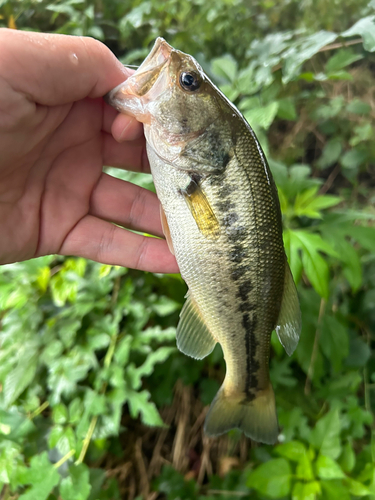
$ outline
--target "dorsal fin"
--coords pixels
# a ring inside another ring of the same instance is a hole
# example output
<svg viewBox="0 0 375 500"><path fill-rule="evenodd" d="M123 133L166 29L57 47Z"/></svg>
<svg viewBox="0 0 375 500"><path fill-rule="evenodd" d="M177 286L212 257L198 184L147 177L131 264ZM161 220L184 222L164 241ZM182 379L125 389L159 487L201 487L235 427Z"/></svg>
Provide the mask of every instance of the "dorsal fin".
<svg viewBox="0 0 375 500"><path fill-rule="evenodd" d="M201 314L196 304L189 291L186 296L186 301L180 313L180 320L178 325L176 334L177 346L181 352L196 359L202 359L212 352L216 344L216 340L208 329L202 318Z"/></svg>

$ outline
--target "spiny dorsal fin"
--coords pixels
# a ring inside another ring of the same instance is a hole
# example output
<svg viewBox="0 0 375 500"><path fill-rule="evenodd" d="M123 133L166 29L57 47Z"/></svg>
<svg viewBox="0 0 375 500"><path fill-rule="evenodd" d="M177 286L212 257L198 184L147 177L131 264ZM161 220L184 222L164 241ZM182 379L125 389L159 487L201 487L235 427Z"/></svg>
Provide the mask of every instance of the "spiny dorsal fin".
<svg viewBox="0 0 375 500"><path fill-rule="evenodd" d="M217 342L208 329L202 318L196 303L189 292L186 294L186 301L180 313L180 320L178 325L176 334L177 346L181 352L196 359L202 359L212 352Z"/></svg>
<svg viewBox="0 0 375 500"><path fill-rule="evenodd" d="M219 237L220 231L219 223L205 194L201 187L196 180L192 178L187 188L181 191L187 204L201 233L207 238L216 239Z"/></svg>
<svg viewBox="0 0 375 500"><path fill-rule="evenodd" d="M284 347L288 355L292 354L297 346L301 330L301 315L296 287L288 264L286 261L285 270L285 274L284 289L280 312L275 330L281 343Z"/></svg>
<svg viewBox="0 0 375 500"><path fill-rule="evenodd" d="M170 251L174 256L175 254L173 244L171 237L170 231L165 213L162 207L162 205L160 205L160 215L162 228Z"/></svg>

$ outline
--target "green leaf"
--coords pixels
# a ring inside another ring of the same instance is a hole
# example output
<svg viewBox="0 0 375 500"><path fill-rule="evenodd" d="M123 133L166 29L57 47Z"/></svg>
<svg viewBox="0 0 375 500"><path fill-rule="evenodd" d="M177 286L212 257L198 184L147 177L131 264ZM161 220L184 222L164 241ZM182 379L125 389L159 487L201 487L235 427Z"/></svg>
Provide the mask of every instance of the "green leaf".
<svg viewBox="0 0 375 500"><path fill-rule="evenodd" d="M314 474L312 465L311 460L307 453L301 457L297 465L296 471L296 475L299 479L308 480L313 480L314 478Z"/></svg>
<svg viewBox="0 0 375 500"><path fill-rule="evenodd" d="M138 29L143 25L145 16L151 13L152 3L148 1L144 1L139 5L135 7L120 21L123 25L129 23L134 29Z"/></svg>
<svg viewBox="0 0 375 500"><path fill-rule="evenodd" d="M152 304L152 308L156 313L159 316L163 317L168 315L180 309L181 305L177 302L165 296L160 296L154 304Z"/></svg>
<svg viewBox="0 0 375 500"><path fill-rule="evenodd" d="M277 113L279 104L278 102L272 102L265 106L251 109L245 112L244 115L246 119L249 123L251 127L255 128L260 127L266 130L268 130L274 119Z"/></svg>
<svg viewBox="0 0 375 500"><path fill-rule="evenodd" d="M363 55L354 53L351 49L342 48L334 53L334 54L328 61L325 68L327 72L333 72L338 71L359 60L363 58Z"/></svg>
<svg viewBox="0 0 375 500"><path fill-rule="evenodd" d="M54 425L50 431L48 438L48 443L50 448L53 448L57 446L57 444L62 437L64 433L64 429L63 427L59 425Z"/></svg>
<svg viewBox="0 0 375 500"><path fill-rule="evenodd" d="M342 80L351 81L353 80L353 76L349 73L347 71L341 70L340 71L329 73L326 75L329 80Z"/></svg>
<svg viewBox="0 0 375 500"><path fill-rule="evenodd" d="M371 350L368 344L360 338L358 337L350 339L349 350L349 354L345 361L345 365L349 367L359 368L365 366L369 359L371 355Z"/></svg>
<svg viewBox="0 0 375 500"><path fill-rule="evenodd" d="M325 314L322 320L321 325L320 348L321 346L322 351L329 361L334 371L338 373L342 366L342 361L349 355L349 340L347 327L339 322L336 317L326 314Z"/></svg>
<svg viewBox="0 0 375 500"><path fill-rule="evenodd" d="M301 277L303 268L302 265L302 261L300 255L301 244L299 239L294 235L294 231L290 230L286 230L283 234L284 242L285 249L291 271L295 282L298 283Z"/></svg>
<svg viewBox="0 0 375 500"><path fill-rule="evenodd" d="M351 500L351 498L348 490L344 484L342 480L321 480L321 486L323 491L323 495L321 498L324 500Z"/></svg>
<svg viewBox="0 0 375 500"><path fill-rule="evenodd" d="M374 134L373 128L372 128L371 124L367 122L362 125L359 125L355 127L354 128L355 136L350 139L349 144L354 147L355 146L362 142L371 140L373 138Z"/></svg>
<svg viewBox="0 0 375 500"><path fill-rule="evenodd" d="M62 500L86 500L89 496L91 488L89 475L89 471L88 467L84 464L77 465L72 465L69 469L69 476L65 478L61 481L60 488L60 495Z"/></svg>
<svg viewBox="0 0 375 500"><path fill-rule="evenodd" d="M292 98L285 98L278 101L278 105L277 116L282 119L293 121L295 121L297 117L297 113L294 101Z"/></svg>
<svg viewBox="0 0 375 500"><path fill-rule="evenodd" d="M299 482L295 483L292 494L292 500L315 500L320 495L321 491L320 483L317 481L314 481L306 483Z"/></svg>
<svg viewBox="0 0 375 500"><path fill-rule="evenodd" d="M319 212L322 210L336 205L342 201L339 197L328 195L321 196L317 196L317 192L320 186L313 186L313 187L303 192L298 194L295 200L294 209L294 213L298 216L304 216L312 218L321 218L323 215Z"/></svg>
<svg viewBox="0 0 375 500"><path fill-rule="evenodd" d="M52 418L55 424L63 424L67 422L68 418L68 411L65 405L61 403L58 404L53 407Z"/></svg>
<svg viewBox="0 0 375 500"><path fill-rule="evenodd" d="M233 82L235 80L237 73L237 63L233 57L228 55L224 57L217 58L212 61L211 70L214 74L225 81Z"/></svg>
<svg viewBox="0 0 375 500"><path fill-rule="evenodd" d="M366 486L360 482L355 480L351 478L346 478L345 483L345 485L350 493L355 496L361 497L364 496L371 495L371 490Z"/></svg>
<svg viewBox="0 0 375 500"><path fill-rule="evenodd" d="M349 102L346 108L347 112L360 115L364 114L368 114L371 110L371 106L368 103L357 98L355 98Z"/></svg>
<svg viewBox="0 0 375 500"><path fill-rule="evenodd" d="M320 235L301 230L291 232L291 237L294 238L294 246L302 250L302 262L306 275L314 288L321 297L328 299L329 291L328 285L329 281L329 272L327 263L322 257L319 252L322 251L332 256L339 257L330 244L323 240Z"/></svg>
<svg viewBox="0 0 375 500"><path fill-rule="evenodd" d="M339 462L340 465L343 470L344 471L348 473L352 471L355 465L356 461L356 456L351 443L347 441L344 445L342 453L340 457Z"/></svg>
<svg viewBox="0 0 375 500"><path fill-rule="evenodd" d="M368 227L355 225L351 225L350 230L350 236L360 244L364 248L372 252L374 251L375 247L375 227Z"/></svg>
<svg viewBox="0 0 375 500"><path fill-rule="evenodd" d="M366 161L367 157L367 152L359 149L353 149L351 150L346 152L341 158L341 162L342 166L346 169L356 169Z"/></svg>
<svg viewBox="0 0 375 500"><path fill-rule="evenodd" d="M301 38L301 42L296 44L289 49L284 56L283 77L284 84L288 82L297 74L298 70L303 63L317 53L324 46L334 41L338 36L334 33L323 30L308 36Z"/></svg>
<svg viewBox="0 0 375 500"><path fill-rule="evenodd" d="M328 280L329 282L329 273L328 266L326 262L316 250L312 247L308 246L303 247L302 261L303 267L307 277L316 291L319 295L327 300L329 295Z"/></svg>
<svg viewBox="0 0 375 500"><path fill-rule="evenodd" d="M338 409L332 409L325 415L319 419L310 436L310 443L315 449L319 450L322 455L329 457L333 459L337 459L341 452L341 445L340 438L341 424Z"/></svg>
<svg viewBox="0 0 375 500"><path fill-rule="evenodd" d="M128 400L131 416L136 419L139 414L143 423L147 425L154 426L164 426L163 422L158 412L154 403L149 401L150 393L145 390L141 392L131 392L128 397Z"/></svg>
<svg viewBox="0 0 375 500"><path fill-rule="evenodd" d="M78 423L83 413L83 405L81 399L77 397L70 403L69 408L69 423L73 424Z"/></svg>
<svg viewBox="0 0 375 500"><path fill-rule="evenodd" d="M324 169L336 163L340 156L342 151L342 143L340 139L336 138L326 142L322 151L322 155L321 156L316 163L319 169Z"/></svg>
<svg viewBox="0 0 375 500"><path fill-rule="evenodd" d="M38 365L38 353L35 346L25 346L22 349L19 355L17 366L11 371L6 376L3 389L4 401L6 405L10 406L29 385L33 381Z"/></svg>
<svg viewBox="0 0 375 500"><path fill-rule="evenodd" d="M30 463L30 468L24 470L22 474L19 478L20 484L31 484L31 488L25 493L20 496L18 500L46 500L53 489L58 483L60 479L60 476L57 471L49 461L47 453L43 452L42 454L32 457Z"/></svg>
<svg viewBox="0 0 375 500"><path fill-rule="evenodd" d="M171 353L176 351L176 348L164 346L149 354L143 364L137 368L133 370L133 382L132 384L134 389L138 389L141 385L141 381L142 377L150 375L154 371L155 364L164 362L171 354Z"/></svg>
<svg viewBox="0 0 375 500"><path fill-rule="evenodd" d="M301 457L305 455L307 451L305 445L299 441L292 441L278 445L275 449L275 453L293 461L300 461Z"/></svg>
<svg viewBox="0 0 375 500"><path fill-rule="evenodd" d="M317 475L322 479L339 479L345 477L345 475L341 469L338 463L330 457L328 457L323 455L319 455L315 464Z"/></svg>
<svg viewBox="0 0 375 500"><path fill-rule="evenodd" d="M291 469L288 461L283 458L276 459L273 459L257 467L250 475L246 483L248 487L253 488L265 495L271 498L279 498L288 495L290 491L291 475Z"/></svg>
<svg viewBox="0 0 375 500"><path fill-rule="evenodd" d="M341 36L346 37L350 37L356 35L360 35L363 39L363 45L365 49L371 52L375 51L375 16L369 16L363 18L358 21L350 28L341 34Z"/></svg>

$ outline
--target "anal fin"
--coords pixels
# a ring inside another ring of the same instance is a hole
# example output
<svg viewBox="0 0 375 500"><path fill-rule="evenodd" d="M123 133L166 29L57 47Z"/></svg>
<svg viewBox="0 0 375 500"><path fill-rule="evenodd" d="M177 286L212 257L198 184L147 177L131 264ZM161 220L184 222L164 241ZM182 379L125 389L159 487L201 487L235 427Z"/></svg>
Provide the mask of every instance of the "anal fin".
<svg viewBox="0 0 375 500"><path fill-rule="evenodd" d="M186 301L181 311L179 325L178 323L176 336L177 346L181 352L196 359L202 359L212 352L216 344L216 340L208 329L201 316L200 312L196 304L189 291L186 296Z"/></svg>
<svg viewBox="0 0 375 500"><path fill-rule="evenodd" d="M298 297L296 287L288 264L286 261L285 268L285 274L284 289L281 306L276 328L275 329L281 343L284 347L288 355L292 354L297 346L301 330L301 315Z"/></svg>

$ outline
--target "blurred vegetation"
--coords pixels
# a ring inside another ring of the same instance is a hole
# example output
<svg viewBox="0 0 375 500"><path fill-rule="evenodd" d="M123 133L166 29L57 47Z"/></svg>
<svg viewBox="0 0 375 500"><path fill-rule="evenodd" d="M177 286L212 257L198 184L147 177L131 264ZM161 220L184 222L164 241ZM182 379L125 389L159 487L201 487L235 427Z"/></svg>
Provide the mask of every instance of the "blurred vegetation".
<svg viewBox="0 0 375 500"><path fill-rule="evenodd" d="M186 288L180 276L161 276L87 262L82 259L47 257L0 268L0 499L41 500L191 499L242 499L345 500L355 498L375 499L375 451L374 418L375 360L371 350L375 341L375 143L374 139L375 1L353 0L218 0L214 1L141 0L0 0L0 27L93 36L105 42L124 63L139 64L156 36L163 36L173 45L196 56L221 89L236 103L255 130L265 150L277 182L284 219L286 252L299 290L303 321L301 341L290 359L276 339L272 338L271 377L275 388L281 432L277 446L256 446L235 431L213 441L202 436L202 425L207 408L223 379L224 365L219 347L203 362L187 358L175 349L175 329ZM109 169L110 173L150 187L150 178Z"/></svg>

